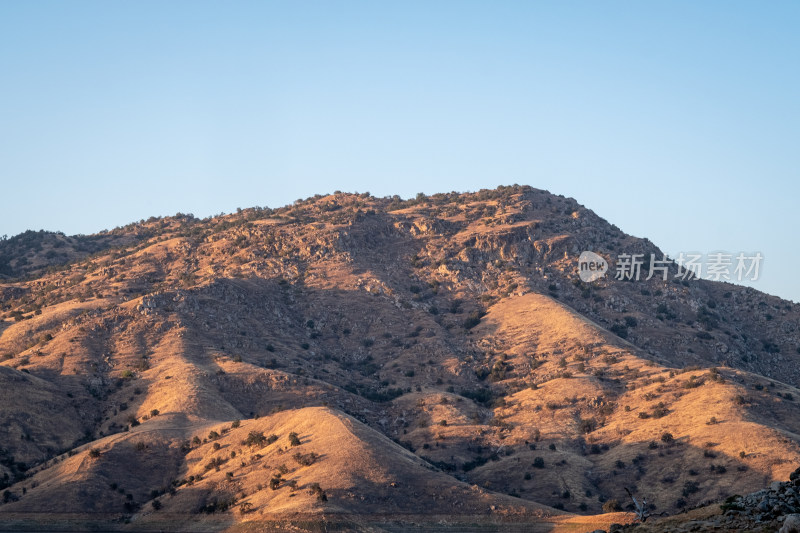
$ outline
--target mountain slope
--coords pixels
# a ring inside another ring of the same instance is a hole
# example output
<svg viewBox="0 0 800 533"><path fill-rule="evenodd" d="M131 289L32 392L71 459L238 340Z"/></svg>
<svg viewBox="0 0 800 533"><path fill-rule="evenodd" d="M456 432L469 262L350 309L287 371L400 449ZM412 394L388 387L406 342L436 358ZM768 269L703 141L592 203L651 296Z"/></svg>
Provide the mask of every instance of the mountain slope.
<svg viewBox="0 0 800 533"><path fill-rule="evenodd" d="M7 427L0 464L6 503L0 515L45 508L42 502L55 502L50 515L74 508L143 525L168 515L216 530L259 516L293 515L307 511L369 516L386 513L452 516L487 512L487 519L551 521L543 504L569 513L596 514L616 501L628 506L625 488L647 497L653 511L673 513L709 500L747 492L787 476L800 463L800 419L796 412L800 306L746 288L717 282L657 279L623 282L610 276L587 285L577 278L577 256L586 249L608 258L613 273L617 253L661 253L650 241L630 237L572 200L530 188L516 186L465 194L452 193L409 200L345 194L318 196L277 210L256 208L202 220L186 215L145 221L90 238L97 246L92 256L74 256L73 262L27 269L26 276L0 283L0 379L4 385L0 427ZM241 445L251 430L286 438L289 423L305 429L321 459L303 470L297 486L318 482L329 498L319 503L306 491L253 490L271 480L278 452L260 453ZM243 514L212 499L222 489L253 506ZM219 473L201 471L224 447L229 453ZM37 250L23 249L28 265L45 265ZM360 451L350 459L335 447L338 439ZM128 465L138 465L124 483L114 480ZM18 265L15 248L5 248L9 264ZM586 529L608 521L600 516L585 523ZM454 511L454 497L470 511ZM200 474L202 482L180 483Z"/></svg>

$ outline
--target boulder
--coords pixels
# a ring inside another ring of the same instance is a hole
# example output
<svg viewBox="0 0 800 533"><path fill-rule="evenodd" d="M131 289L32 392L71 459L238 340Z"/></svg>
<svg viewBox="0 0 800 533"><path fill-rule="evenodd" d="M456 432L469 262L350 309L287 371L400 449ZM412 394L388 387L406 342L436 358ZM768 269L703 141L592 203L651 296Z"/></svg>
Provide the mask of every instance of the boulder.
<svg viewBox="0 0 800 533"><path fill-rule="evenodd" d="M783 525L779 531L779 533L800 533L800 514L791 514L786 516L783 522Z"/></svg>

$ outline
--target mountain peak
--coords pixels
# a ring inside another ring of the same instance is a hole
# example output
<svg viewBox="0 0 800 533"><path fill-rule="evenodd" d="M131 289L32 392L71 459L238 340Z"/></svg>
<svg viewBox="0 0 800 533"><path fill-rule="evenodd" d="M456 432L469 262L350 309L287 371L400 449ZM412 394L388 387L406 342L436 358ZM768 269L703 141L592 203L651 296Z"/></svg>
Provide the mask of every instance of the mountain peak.
<svg viewBox="0 0 800 533"><path fill-rule="evenodd" d="M200 520L211 531L256 518L276 520L307 514L317 521L334 515L367 528L383 522L382 515L417 516L423 524L438 515L517 524L585 524L589 530L635 519L625 488L646 499L653 513L672 513L785 479L800 461L798 341L799 307L789 302L729 283L679 277L673 264L660 276L623 280L614 275L624 256L664 258L654 243L627 235L575 201L524 185L467 193L421 194L410 200L351 193L319 195L276 209L254 207L203 219L186 214L146 220L86 237L32 231L1 242L0 390L4 391L0 425L11 429L1 451L0 476L6 496L0 516L59 515L75 508L91 514L76 521L76 529L120 515L142 530L168 519L178 529ZM607 274L588 284L580 279L578 257L588 250L609 263Z"/></svg>

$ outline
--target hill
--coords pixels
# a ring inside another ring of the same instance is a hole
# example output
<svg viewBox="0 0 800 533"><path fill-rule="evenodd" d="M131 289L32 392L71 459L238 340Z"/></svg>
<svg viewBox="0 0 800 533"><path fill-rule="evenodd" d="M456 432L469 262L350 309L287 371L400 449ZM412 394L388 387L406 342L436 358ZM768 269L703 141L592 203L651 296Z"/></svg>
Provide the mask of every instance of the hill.
<svg viewBox="0 0 800 533"><path fill-rule="evenodd" d="M13 237L1 245L7 279L0 284L0 402L0 427L8 428L0 453L4 521L21 528L32 521L81 528L88 520L119 528L212 530L244 528L255 519L268 523L340 520L365 530L418 523L471 520L485 528L512 526L586 531L632 520L632 514L601 514L605 509L634 510L624 488L647 498L652 513L675 514L703 503L747 493L788 477L800 462L798 305L730 283L680 279L673 265L666 280L618 281L611 275L588 284L578 279L577 258L586 249L602 255L614 269L619 253L663 254L649 241L628 236L573 200L528 187L515 186L474 193L451 193L406 200L339 193L314 197L280 209L254 208L202 220L189 215L152 219L90 237L39 236L74 248L62 257L51 254L52 244L24 247ZM92 242L96 248L77 250L80 242ZM287 441L296 432L300 445Z"/></svg>

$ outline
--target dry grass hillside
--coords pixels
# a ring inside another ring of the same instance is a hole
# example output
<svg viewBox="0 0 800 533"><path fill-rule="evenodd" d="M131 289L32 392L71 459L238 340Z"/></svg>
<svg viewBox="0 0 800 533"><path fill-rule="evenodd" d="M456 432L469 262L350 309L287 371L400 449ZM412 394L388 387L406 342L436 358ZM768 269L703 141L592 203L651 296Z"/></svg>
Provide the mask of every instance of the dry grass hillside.
<svg viewBox="0 0 800 533"><path fill-rule="evenodd" d="M94 236L77 237L31 232L0 244L0 433L0 519L5 529L47 528L201 531L334 527L381 531L438 529L488 531L589 531L632 520L633 505L625 489L648 500L651 513L675 516L702 504L753 491L786 477L800 465L799 306L744 287L706 281L579 281L576 268L579 252L591 249L613 261L617 253L661 253L648 241L628 236L576 202L525 186L466 194L452 193L406 200L339 193L314 197L280 209L254 208L202 220L189 215L149 219Z"/></svg>

